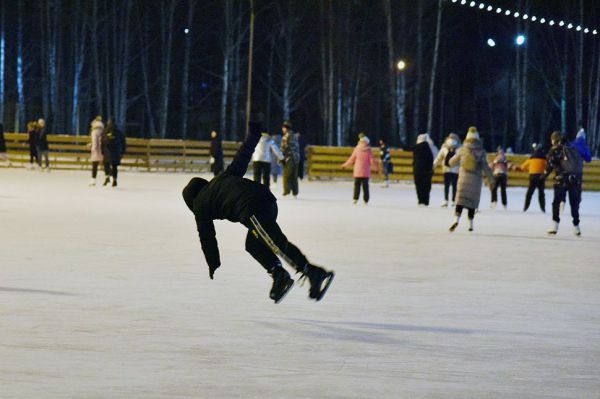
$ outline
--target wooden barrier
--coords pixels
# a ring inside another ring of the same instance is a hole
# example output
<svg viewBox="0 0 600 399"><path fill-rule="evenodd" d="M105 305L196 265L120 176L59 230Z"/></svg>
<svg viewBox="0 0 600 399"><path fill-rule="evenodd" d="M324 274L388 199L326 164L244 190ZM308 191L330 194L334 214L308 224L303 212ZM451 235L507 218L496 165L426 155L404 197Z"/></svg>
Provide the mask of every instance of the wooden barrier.
<svg viewBox="0 0 600 399"><path fill-rule="evenodd" d="M169 170L178 171L205 172L209 170L209 157L210 141L150 139L127 138L127 149L121 162L122 166L126 168L150 171ZM90 152L90 136L48 135L50 167L54 169L91 169ZM30 158L28 135L19 133L5 133L5 139L11 167L25 167L29 165ZM226 163L230 162L241 144L234 142L223 142L223 150ZM7 163L0 163L0 167L8 167Z"/></svg>
<svg viewBox="0 0 600 399"><path fill-rule="evenodd" d="M354 147L341 147L309 146L308 151L308 175L310 180L321 179L352 179L352 168L343 170L339 167L351 154ZM394 172L389 178L393 181L413 181L412 158L412 152L392 149L390 153L394 167ZM600 159L584 165L584 179L583 186L584 190L600 191ZM509 186L527 187L529 181L528 172L510 171L508 182ZM519 165L527 159L529 155L508 155L507 159L515 165ZM433 183L443 183L443 175L440 167L435 170L433 178ZM373 174L373 180L381 180L383 176L379 174ZM553 180L549 178L546 183L547 188L552 187ZM373 148L374 156L379 159L379 149ZM494 155L488 153L488 160L492 160Z"/></svg>

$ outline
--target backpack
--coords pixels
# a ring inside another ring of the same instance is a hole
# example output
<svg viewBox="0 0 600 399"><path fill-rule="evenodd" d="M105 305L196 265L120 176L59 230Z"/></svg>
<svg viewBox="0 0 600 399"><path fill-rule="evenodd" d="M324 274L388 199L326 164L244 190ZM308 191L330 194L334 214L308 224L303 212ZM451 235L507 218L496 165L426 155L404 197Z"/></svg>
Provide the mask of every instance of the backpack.
<svg viewBox="0 0 600 399"><path fill-rule="evenodd" d="M560 167L563 173L570 174L583 174L583 160L577 149L573 146L569 145L564 145L562 149L560 160Z"/></svg>
<svg viewBox="0 0 600 399"><path fill-rule="evenodd" d="M456 151L453 149L449 149L447 154L444 160L444 165L448 167L451 167L449 163L450 159L456 154Z"/></svg>

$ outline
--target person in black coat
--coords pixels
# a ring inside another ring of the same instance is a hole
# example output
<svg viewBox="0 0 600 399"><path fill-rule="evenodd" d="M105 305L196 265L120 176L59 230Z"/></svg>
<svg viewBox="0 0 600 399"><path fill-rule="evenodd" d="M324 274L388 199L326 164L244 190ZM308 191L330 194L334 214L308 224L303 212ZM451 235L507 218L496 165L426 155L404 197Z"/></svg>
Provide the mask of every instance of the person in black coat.
<svg viewBox="0 0 600 399"><path fill-rule="evenodd" d="M4 128L2 123L0 123L0 159L2 159L6 161L8 161L7 150L4 135Z"/></svg>
<svg viewBox="0 0 600 399"><path fill-rule="evenodd" d="M36 128L37 150L38 164L41 169L42 165L42 156L45 160L45 169L49 172L49 147L47 137L47 133L45 125L45 120L41 118L37 120Z"/></svg>
<svg viewBox="0 0 600 399"><path fill-rule="evenodd" d="M36 126L37 122L35 121L31 121L27 124L28 140L29 147L30 153L30 169L32 169L38 164L37 141L37 130ZM33 163L35 159L35 164Z"/></svg>
<svg viewBox="0 0 600 399"><path fill-rule="evenodd" d="M103 184L105 186L110 183L111 178L112 176L112 186L117 187L118 167L121 162L122 157L126 150L126 141L125 137L121 131L115 127L113 119L109 119L106 126L105 133L102 144L102 151L104 159L104 166L106 178Z"/></svg>
<svg viewBox="0 0 600 399"><path fill-rule="evenodd" d="M224 159L222 145L222 141L217 132L213 130L211 133L211 143L209 152L210 160L210 169L213 173L215 177L221 173L224 169Z"/></svg>
<svg viewBox="0 0 600 399"><path fill-rule="evenodd" d="M253 153L261 135L261 123L250 122L250 132L232 162L224 172L213 178L210 182L198 177L192 178L184 189L182 195L187 206L194 214L201 244L209 269L209 277L213 279L214 272L221 264L213 220L223 219L242 224L248 229L245 246L247 252L259 262L273 278L273 285L269 297L277 304L294 284L288 272L282 267L279 256L310 281L309 297L318 301L322 298L332 281L334 274L310 263L302 252L288 240L276 222L278 210L275 198L268 188L258 183L243 177L246 172Z"/></svg>
<svg viewBox="0 0 600 399"><path fill-rule="evenodd" d="M413 171L418 200L418 204L421 206L429 206L431 183L433 172L433 166L434 154L431 148L428 134L422 134L418 136L416 145L413 152Z"/></svg>

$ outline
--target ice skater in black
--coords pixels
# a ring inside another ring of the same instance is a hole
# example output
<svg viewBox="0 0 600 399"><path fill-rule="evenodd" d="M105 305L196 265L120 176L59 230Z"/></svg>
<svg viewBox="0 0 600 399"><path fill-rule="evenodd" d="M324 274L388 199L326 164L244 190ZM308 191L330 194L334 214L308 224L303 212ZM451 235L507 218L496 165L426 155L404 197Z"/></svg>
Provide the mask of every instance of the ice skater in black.
<svg viewBox="0 0 600 399"><path fill-rule="evenodd" d="M309 297L318 301L324 296L335 274L310 263L302 252L286 238L276 221L278 209L276 199L267 187L243 177L246 172L254 150L261 136L261 123L250 122L250 132L228 168L210 181L196 177L191 179L183 191L183 197L187 206L194 214L202 247L209 269L209 275L212 280L215 270L221 265L213 219L226 219L235 223L239 222L248 228L245 246L247 251L271 274L274 282L269 296L277 303L281 300L293 285L293 281L280 262L279 257L283 259L299 273L310 282Z"/></svg>

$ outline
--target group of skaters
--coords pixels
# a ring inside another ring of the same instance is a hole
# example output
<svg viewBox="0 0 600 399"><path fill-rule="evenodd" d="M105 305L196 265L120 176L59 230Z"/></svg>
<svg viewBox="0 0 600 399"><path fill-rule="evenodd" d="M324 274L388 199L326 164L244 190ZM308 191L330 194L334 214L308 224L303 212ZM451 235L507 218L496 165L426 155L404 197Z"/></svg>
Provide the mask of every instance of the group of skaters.
<svg viewBox="0 0 600 399"><path fill-rule="evenodd" d="M27 123L28 142L30 156L29 163L29 170L39 169L43 171L49 172L50 170L48 141L47 137L46 124L44 118L40 118ZM43 163L42 158L45 162Z"/></svg>
<svg viewBox="0 0 600 399"><path fill-rule="evenodd" d="M560 215L568 197L571 210L574 235L581 236L579 206L581 201L583 168L583 162L591 162L591 153L586 141L585 131L581 128L573 141L569 142L566 136L555 130L551 136L552 147L546 155L541 145L533 144L531 157L520 165L513 165L508 159L505 151L499 146L492 162L489 162L478 131L476 127L470 127L462 144L458 135L454 133L448 135L439 151L428 134L419 134L413 152L413 173L419 207L429 205L432 180L435 169L442 166L444 189L444 199L441 207L454 207L454 218L449 229L451 233L458 227L463 211L467 210L469 231L473 231L474 218L479 208L483 182L490 188L492 209L496 208L499 190L502 206L507 209L507 185L509 171L516 170L529 172L529 185L525 196L524 212L529 209L535 190L537 190L540 209L545 213L545 183L548 176L554 173L554 198L552 204L552 225L548 232L551 236L557 234L560 221ZM382 172L384 176L384 187L389 187L389 175L394 171L389 149L384 141L380 139L380 162L376 161L370 146L369 138L362 132L357 144L348 160L340 166L344 168L353 167L354 186L353 203L357 204L362 188L364 204L368 204L370 198L369 181L372 172Z"/></svg>
<svg viewBox="0 0 600 399"><path fill-rule="evenodd" d="M305 158L304 143L300 133L294 131L291 122L284 120L281 130L282 134L271 135L267 132L261 132L258 142L253 150L252 157L253 180L262 184L268 189L277 184L279 174L283 174L283 196L291 195L296 199L299 193L299 182L304 176L304 162ZM224 172L224 158L222 146L222 140L217 131L211 131L211 143L209 153L209 160L211 171L215 177Z"/></svg>
<svg viewBox="0 0 600 399"><path fill-rule="evenodd" d="M112 187L117 187L118 170L122 157L126 150L126 140L124 135L120 130L116 128L112 119L109 119L105 126L102 116L98 116L91 122L90 129L90 149L91 153L90 160L92 163L92 176L89 185L95 186L100 163L103 164L105 176L103 187L112 183Z"/></svg>

